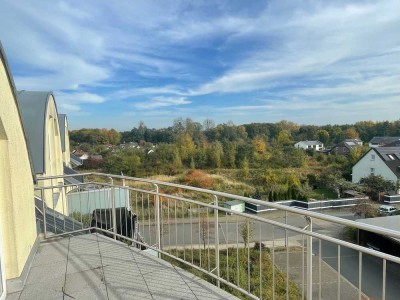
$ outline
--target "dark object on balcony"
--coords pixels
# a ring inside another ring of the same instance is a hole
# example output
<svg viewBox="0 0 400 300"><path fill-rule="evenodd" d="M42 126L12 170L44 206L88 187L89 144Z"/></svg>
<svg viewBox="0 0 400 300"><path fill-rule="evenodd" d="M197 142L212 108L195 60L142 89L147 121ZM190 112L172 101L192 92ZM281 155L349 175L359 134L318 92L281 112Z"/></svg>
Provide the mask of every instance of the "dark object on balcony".
<svg viewBox="0 0 400 300"><path fill-rule="evenodd" d="M119 208L115 208L116 220L116 233L129 238L133 238L135 229L136 215L126 208L124 206ZM98 230L97 232L95 229L92 231L101 233L111 237L113 231L112 212L112 208L108 209L97 209L93 211L92 216L91 227L95 227L110 231L110 234L107 234L103 231Z"/></svg>

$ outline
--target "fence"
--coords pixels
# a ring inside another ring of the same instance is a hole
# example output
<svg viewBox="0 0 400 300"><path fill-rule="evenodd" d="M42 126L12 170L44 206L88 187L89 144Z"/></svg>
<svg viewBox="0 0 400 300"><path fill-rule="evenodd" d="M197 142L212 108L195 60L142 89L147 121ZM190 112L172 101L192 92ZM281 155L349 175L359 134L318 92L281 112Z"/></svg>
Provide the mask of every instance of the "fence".
<svg viewBox="0 0 400 300"><path fill-rule="evenodd" d="M377 227L314 212L230 194L181 185L139 178L96 173L80 174L86 178L96 177L96 182L89 181L74 185L68 184L38 188L38 192L43 196L47 195L46 189L58 194L60 188L65 189L67 197L69 193L79 193L80 197L73 197L75 203L73 212L62 204L62 211L57 207L47 207L52 201L42 200L43 210L51 209L61 214L69 214L65 218L72 218L83 226L75 231L64 226L64 232L50 234L48 220L44 220L44 233L46 237L97 231L104 233L116 239L121 239L137 247L150 249L156 252L161 258L173 261L183 267L190 267L220 286L234 294L238 294L254 299L310 299L314 298L323 299L348 299L348 286L350 286L356 299L364 299L364 292L370 296L384 299L394 291L391 282L387 280L388 266L398 268L400 261L397 257L342 240L335 233L335 229L347 227L355 230L359 229L399 239L400 232ZM224 201L238 200L257 205L262 205L281 212L275 219L234 211L223 207ZM378 276L372 291L370 285L364 284L364 271L368 270L371 257L380 261L381 270L371 275ZM333 286L331 279L324 270L329 259L335 269ZM125 207L118 203L115 191L119 191L124 199L130 198ZM98 197L84 197L86 189L104 191L97 193ZM349 252L352 257L351 277L348 273ZM78 207L90 207L94 211L86 210L77 210ZM97 204L102 201L103 205L99 208ZM334 234L326 234L330 229Z"/></svg>
<svg viewBox="0 0 400 300"><path fill-rule="evenodd" d="M274 202L283 206L299 208L309 210L320 210L324 209L345 207L354 206L358 204L362 200L367 200L369 197L358 197L354 198L335 199L319 201L307 202L296 200L278 201ZM257 213L275 210L277 210L276 208L272 208L263 204L258 204L247 202L246 205L246 209L252 212Z"/></svg>

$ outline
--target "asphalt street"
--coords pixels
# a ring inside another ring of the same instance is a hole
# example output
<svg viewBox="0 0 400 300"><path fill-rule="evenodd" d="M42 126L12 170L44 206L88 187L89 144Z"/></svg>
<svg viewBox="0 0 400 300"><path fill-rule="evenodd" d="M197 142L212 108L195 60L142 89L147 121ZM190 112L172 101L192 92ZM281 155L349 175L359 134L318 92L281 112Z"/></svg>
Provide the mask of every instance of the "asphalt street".
<svg viewBox="0 0 400 300"><path fill-rule="evenodd" d="M363 254L362 263L362 291L372 299L377 300L382 298L382 293L383 263L382 259L368 255ZM340 264L341 274L357 288L359 284L359 255L357 251L347 248L341 247L340 254ZM396 300L400 299L400 267L398 264L387 262L386 285L386 300ZM336 270L338 270L338 246L328 242L321 242L323 260ZM319 255L318 243L317 240L314 244L315 254Z"/></svg>

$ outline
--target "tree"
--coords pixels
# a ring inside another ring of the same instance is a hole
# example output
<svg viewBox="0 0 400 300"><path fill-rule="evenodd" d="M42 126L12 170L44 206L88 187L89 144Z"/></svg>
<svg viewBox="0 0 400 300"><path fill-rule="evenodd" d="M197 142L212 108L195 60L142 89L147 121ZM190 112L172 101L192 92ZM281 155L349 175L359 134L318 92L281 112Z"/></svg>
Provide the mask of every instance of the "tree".
<svg viewBox="0 0 400 300"><path fill-rule="evenodd" d="M108 131L108 139L110 144L116 145L120 143L122 135L114 129L112 129Z"/></svg>
<svg viewBox="0 0 400 300"><path fill-rule="evenodd" d="M266 150L267 150L267 146L265 140L262 136L258 136L253 139L253 143L255 150L255 152L261 155L265 154Z"/></svg>
<svg viewBox="0 0 400 300"><path fill-rule="evenodd" d="M322 142L322 143L326 145L328 143L330 135L329 137L329 135L328 131L324 130L321 129L316 132L316 136L318 140Z"/></svg>
<svg viewBox="0 0 400 300"><path fill-rule="evenodd" d="M215 123L212 119L208 119L208 118L203 122L204 130L206 130L207 131L212 129L215 128Z"/></svg>
<svg viewBox="0 0 400 300"><path fill-rule="evenodd" d="M210 156L210 161L212 166L217 168L221 168L222 164L223 154L224 156L223 148L221 143L217 141L218 142L213 143L213 144L210 150L211 151Z"/></svg>
<svg viewBox="0 0 400 300"><path fill-rule="evenodd" d="M208 240L210 232L210 225L208 221L208 215L205 213L201 213L200 216L199 220L200 224L199 228L200 232L200 237L203 243L203 247L205 251L206 248L206 241Z"/></svg>
<svg viewBox="0 0 400 300"><path fill-rule="evenodd" d="M138 130L140 134L140 139L144 139L145 132L146 130L146 126L144 122L144 121L141 120L139 123L138 128Z"/></svg>
<svg viewBox="0 0 400 300"><path fill-rule="evenodd" d="M341 175L339 172L335 172L330 170L326 170L328 171L322 173L319 179L319 182L326 188L333 190L337 193L337 198L340 198L344 190L350 189L354 189L354 184L345 180Z"/></svg>
<svg viewBox="0 0 400 300"><path fill-rule="evenodd" d="M242 161L241 167L242 169L242 173L244 177L250 176L249 175L249 165L247 157L245 157Z"/></svg>
<svg viewBox="0 0 400 300"><path fill-rule="evenodd" d="M183 133L178 136L177 141L176 143L179 150L180 158L184 161L193 156L196 148L191 135L187 133Z"/></svg>
<svg viewBox="0 0 400 300"><path fill-rule="evenodd" d="M248 245L252 238L253 239L255 235L255 229L253 224L248 218L245 222L240 225L240 233L244 243L246 249Z"/></svg>
<svg viewBox="0 0 400 300"><path fill-rule="evenodd" d="M346 138L349 139L358 139L359 137L358 133L354 127L349 127L351 128L346 129L345 134Z"/></svg>
<svg viewBox="0 0 400 300"><path fill-rule="evenodd" d="M371 199L376 201L381 199L380 198L380 194L384 192L385 193L387 193L395 190L397 188L396 187L395 183L389 180L384 179L382 176L378 175L370 175L370 176L362 178L359 182L364 185L364 188L366 193Z"/></svg>
<svg viewBox="0 0 400 300"><path fill-rule="evenodd" d="M287 145L291 143L292 141L292 139L289 131L285 130L283 130L279 132L277 140L279 144L283 145Z"/></svg>
<svg viewBox="0 0 400 300"><path fill-rule="evenodd" d="M352 208L352 212L353 212L355 216L363 218L370 218L378 216L378 212L377 211L372 204L368 199L362 199L358 201L358 203L354 206Z"/></svg>
<svg viewBox="0 0 400 300"><path fill-rule="evenodd" d="M185 130L184 124L184 120L182 118L178 118L173 121L173 125L172 129L175 135L180 134L184 132Z"/></svg>
<svg viewBox="0 0 400 300"><path fill-rule="evenodd" d="M235 168L236 166L235 162L236 158L236 146L234 142L227 142L225 143L224 144L224 151L225 155L224 155L226 163L225 162L226 167L231 168Z"/></svg>

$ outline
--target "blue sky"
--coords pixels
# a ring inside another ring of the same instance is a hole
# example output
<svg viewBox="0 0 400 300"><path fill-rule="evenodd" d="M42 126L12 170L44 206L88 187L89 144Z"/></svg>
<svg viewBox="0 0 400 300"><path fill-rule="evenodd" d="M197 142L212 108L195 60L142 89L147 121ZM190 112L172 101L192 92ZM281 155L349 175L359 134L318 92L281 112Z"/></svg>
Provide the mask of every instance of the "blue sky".
<svg viewBox="0 0 400 300"><path fill-rule="evenodd" d="M232 0L206 1L139 0L131 1L90 0L86 1L23 1L3 0L0 12L0 38L6 51L18 90L51 90L55 92L59 112L68 113L70 128L95 127L129 130L143 120L148 127L158 128L171 125L176 117L190 118L199 122L211 117L217 124L232 120L235 124L257 122L276 122L284 119L303 124L353 123L360 120L399 120L400 88L400 0L360 1L295 1L236 1Z"/></svg>

